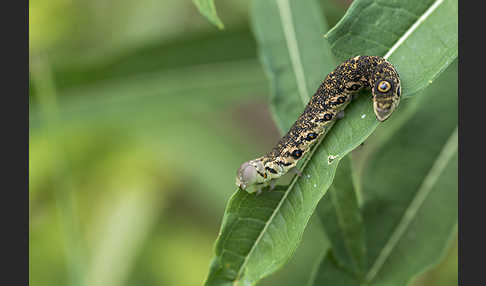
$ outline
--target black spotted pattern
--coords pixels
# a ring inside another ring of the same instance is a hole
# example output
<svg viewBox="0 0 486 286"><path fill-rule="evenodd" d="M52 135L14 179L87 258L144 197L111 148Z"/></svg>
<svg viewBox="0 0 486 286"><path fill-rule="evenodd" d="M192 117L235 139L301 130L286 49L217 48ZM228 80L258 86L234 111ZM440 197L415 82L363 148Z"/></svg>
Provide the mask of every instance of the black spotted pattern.
<svg viewBox="0 0 486 286"><path fill-rule="evenodd" d="M302 156L310 150L312 145L320 141L335 121L338 113L345 109L355 93L362 88L372 88L373 100L378 106L390 108L390 115L393 110L393 104L397 104L400 96L400 83L399 76L394 67L383 58L374 56L358 56L342 63L332 72L328 74L308 103L303 112L292 126L271 151L259 159L265 166L265 170L269 172L270 178L276 178L286 173L288 169L294 167ZM377 94L377 84L383 81L387 81L391 87L388 92ZM389 117L383 117L375 111L378 119L382 121ZM272 164L278 165L282 170L277 171Z"/></svg>

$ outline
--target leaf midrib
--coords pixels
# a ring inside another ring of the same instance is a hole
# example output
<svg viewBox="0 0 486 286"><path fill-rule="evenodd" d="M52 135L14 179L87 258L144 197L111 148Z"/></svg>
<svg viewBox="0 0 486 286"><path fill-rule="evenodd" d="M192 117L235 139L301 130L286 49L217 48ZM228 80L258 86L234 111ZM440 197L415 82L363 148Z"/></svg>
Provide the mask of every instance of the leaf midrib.
<svg viewBox="0 0 486 286"><path fill-rule="evenodd" d="M306 105L310 98L305 79L304 69L302 64L300 52L295 34L295 30L288 0L277 0L276 2L279 9L282 26L292 66L296 80L297 86L299 91L299 95L301 99L304 106Z"/></svg>
<svg viewBox="0 0 486 286"><path fill-rule="evenodd" d="M444 0L437 0L410 26L410 27L395 43L388 51L388 52L382 57L386 59L390 57L398 47L402 46L401 45L420 25L422 23L442 4Z"/></svg>

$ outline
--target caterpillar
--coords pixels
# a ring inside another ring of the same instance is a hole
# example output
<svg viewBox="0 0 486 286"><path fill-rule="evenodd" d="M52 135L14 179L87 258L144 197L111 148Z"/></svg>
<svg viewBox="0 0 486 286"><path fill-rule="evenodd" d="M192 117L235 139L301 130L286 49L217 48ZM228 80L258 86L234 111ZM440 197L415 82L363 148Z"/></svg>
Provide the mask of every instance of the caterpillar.
<svg viewBox="0 0 486 286"><path fill-rule="evenodd" d="M332 127L336 120L352 99L352 95L363 89L371 89L374 113L378 121L383 122L390 116L399 104L401 92L400 87L400 79L396 70L386 59L376 56L357 56L343 62L325 78L306 106L303 112L287 132L270 152L263 156L243 163L237 171L236 184L239 189L251 192L249 186L260 187L258 191L263 187L269 185L271 181L280 177L296 166L298 162L311 148L316 142L321 142L327 132Z"/></svg>

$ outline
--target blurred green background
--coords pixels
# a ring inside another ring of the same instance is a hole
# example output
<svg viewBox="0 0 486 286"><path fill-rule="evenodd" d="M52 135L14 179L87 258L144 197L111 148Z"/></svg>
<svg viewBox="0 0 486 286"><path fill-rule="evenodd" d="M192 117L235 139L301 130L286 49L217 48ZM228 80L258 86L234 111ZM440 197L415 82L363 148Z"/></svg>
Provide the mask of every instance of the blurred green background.
<svg viewBox="0 0 486 286"><path fill-rule="evenodd" d="M215 1L218 13L226 27L220 31L205 19L190 0L83 0L34 0L29 2L30 76L29 200L30 204L30 285L201 285L205 279L226 202L234 190L234 177L239 164L272 147L280 137L268 109L269 84L258 59L257 48L250 26L250 2L241 0ZM293 258L281 271L262 281L260 285L299 285L308 280L313 267L329 245L317 218L313 218L306 230L302 244ZM422 285L443 285L457 280L457 246L454 246L446 260L437 268L421 276L416 283ZM343 14L350 0L323 0L327 20L332 27Z"/></svg>

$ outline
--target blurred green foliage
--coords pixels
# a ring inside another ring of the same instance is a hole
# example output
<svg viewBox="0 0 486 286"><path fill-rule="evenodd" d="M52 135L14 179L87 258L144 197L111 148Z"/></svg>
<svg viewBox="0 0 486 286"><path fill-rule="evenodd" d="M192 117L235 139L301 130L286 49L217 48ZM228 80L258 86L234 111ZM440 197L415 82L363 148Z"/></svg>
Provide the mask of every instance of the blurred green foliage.
<svg viewBox="0 0 486 286"><path fill-rule="evenodd" d="M280 136L268 110L269 85L257 57L256 44L249 25L249 5L247 1L216 2L218 14L225 26L222 32L206 20L190 0L148 0L140 1L88 0L84 1L46 0L29 2L30 72L29 189L30 215L29 260L30 285L201 285L205 279L225 205L233 189L235 172L240 163L271 147ZM310 278L310 266L319 260L321 251L315 251L314 246L320 244L323 252L328 246L327 238L313 217L295 256L278 274L263 280L261 285L295 285ZM436 278L442 286L458 280L455 265L457 251L453 251L443 265L422 277L421 282ZM330 7L325 14L331 27L344 13L346 1L323 1Z"/></svg>

